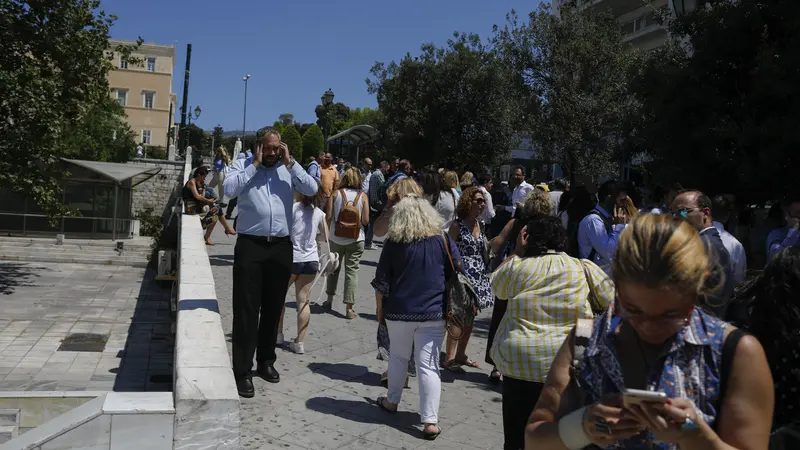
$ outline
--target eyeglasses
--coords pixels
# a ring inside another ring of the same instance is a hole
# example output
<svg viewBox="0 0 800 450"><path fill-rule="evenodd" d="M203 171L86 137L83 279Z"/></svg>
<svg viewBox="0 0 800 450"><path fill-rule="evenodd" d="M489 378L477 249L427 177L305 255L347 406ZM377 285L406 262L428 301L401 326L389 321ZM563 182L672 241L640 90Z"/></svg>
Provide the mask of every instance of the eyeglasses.
<svg viewBox="0 0 800 450"><path fill-rule="evenodd" d="M672 212L673 217L686 217L692 212L698 210L697 208L682 208L680 209Z"/></svg>

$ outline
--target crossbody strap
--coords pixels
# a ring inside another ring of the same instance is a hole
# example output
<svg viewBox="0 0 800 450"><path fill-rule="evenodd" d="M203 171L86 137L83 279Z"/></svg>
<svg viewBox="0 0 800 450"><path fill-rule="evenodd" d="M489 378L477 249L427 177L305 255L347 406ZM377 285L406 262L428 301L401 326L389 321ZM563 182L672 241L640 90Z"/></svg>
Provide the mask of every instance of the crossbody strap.
<svg viewBox="0 0 800 450"><path fill-rule="evenodd" d="M747 335L747 333L741 329L737 328L729 333L723 345L722 352L722 356L720 372L720 407L722 406L722 402L724 402L732 368L736 349L741 338Z"/></svg>
<svg viewBox="0 0 800 450"><path fill-rule="evenodd" d="M452 272L455 272L455 268L452 259L450 251L448 242L447 237L443 234L441 236L444 243L445 248Z"/></svg>

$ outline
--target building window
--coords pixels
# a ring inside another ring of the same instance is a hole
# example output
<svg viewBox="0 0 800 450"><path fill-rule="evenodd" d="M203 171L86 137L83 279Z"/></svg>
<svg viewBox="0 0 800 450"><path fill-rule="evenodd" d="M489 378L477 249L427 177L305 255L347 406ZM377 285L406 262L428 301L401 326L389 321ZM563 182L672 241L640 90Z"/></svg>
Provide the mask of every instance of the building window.
<svg viewBox="0 0 800 450"><path fill-rule="evenodd" d="M154 107L154 101L155 93L153 92L143 92L143 104L144 108L151 109Z"/></svg>
<svg viewBox="0 0 800 450"><path fill-rule="evenodd" d="M637 32L642 30L647 27L655 25L659 25L657 16L653 13L652 13L639 17L621 26L621 32L623 36Z"/></svg>
<svg viewBox="0 0 800 450"><path fill-rule="evenodd" d="M141 135L141 142L146 145L152 144L151 143L151 130L147 130L143 129Z"/></svg>
<svg viewBox="0 0 800 450"><path fill-rule="evenodd" d="M148 57L147 60L146 67L148 72L155 72L156 64L156 58L154 57Z"/></svg>
<svg viewBox="0 0 800 450"><path fill-rule="evenodd" d="M128 69L128 61L124 56L120 55L120 59L119 68L122 69Z"/></svg>
<svg viewBox="0 0 800 450"><path fill-rule="evenodd" d="M124 107L127 106L127 91L125 90L120 89L116 89L116 99L119 104Z"/></svg>

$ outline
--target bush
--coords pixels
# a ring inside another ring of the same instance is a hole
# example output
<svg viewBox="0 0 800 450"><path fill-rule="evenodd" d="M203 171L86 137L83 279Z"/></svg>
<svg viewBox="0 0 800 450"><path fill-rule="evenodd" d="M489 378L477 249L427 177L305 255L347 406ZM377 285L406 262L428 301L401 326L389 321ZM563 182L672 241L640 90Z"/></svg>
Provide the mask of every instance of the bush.
<svg viewBox="0 0 800 450"><path fill-rule="evenodd" d="M303 153L303 140L294 125L290 125L285 128L281 137L282 141L286 143L293 157L298 161L302 161Z"/></svg>
<svg viewBox="0 0 800 450"><path fill-rule="evenodd" d="M303 154L307 156L317 156L324 150L324 137L321 129L317 124L313 124L305 133L303 136Z"/></svg>

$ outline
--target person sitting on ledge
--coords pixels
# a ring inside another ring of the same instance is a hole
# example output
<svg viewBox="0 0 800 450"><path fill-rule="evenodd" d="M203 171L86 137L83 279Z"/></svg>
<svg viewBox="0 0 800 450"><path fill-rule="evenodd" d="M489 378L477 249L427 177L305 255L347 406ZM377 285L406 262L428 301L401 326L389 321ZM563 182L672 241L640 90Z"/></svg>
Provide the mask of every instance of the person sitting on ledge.
<svg viewBox="0 0 800 450"><path fill-rule="evenodd" d="M217 198L207 198L205 194L206 190L205 179L209 171L207 167L201 166L196 169L191 179L186 183L182 189L182 198L184 202L185 212L188 214L202 214L201 223L203 230L205 230L204 238L206 245L213 245L210 239L211 235L218 219L225 228L226 235L236 235L236 231L231 228L224 217L222 208L216 204Z"/></svg>

